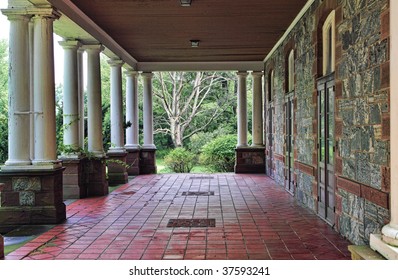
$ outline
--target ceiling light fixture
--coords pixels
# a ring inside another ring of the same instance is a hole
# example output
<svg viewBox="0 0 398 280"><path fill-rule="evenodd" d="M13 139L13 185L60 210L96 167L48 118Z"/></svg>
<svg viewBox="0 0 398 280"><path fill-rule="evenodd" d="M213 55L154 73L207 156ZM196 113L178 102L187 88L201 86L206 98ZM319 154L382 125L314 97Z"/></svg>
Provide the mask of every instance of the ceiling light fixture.
<svg viewBox="0 0 398 280"><path fill-rule="evenodd" d="M192 6L191 5L192 0L180 0L180 5L184 7Z"/></svg>
<svg viewBox="0 0 398 280"><path fill-rule="evenodd" d="M201 41L197 40L190 40L191 43L191 47L199 47L199 42Z"/></svg>

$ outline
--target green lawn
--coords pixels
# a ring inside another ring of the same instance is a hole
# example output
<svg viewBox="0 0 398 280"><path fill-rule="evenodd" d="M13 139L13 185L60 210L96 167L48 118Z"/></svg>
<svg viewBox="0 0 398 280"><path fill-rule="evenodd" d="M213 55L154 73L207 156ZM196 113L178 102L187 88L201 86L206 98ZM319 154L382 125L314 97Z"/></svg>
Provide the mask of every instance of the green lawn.
<svg viewBox="0 0 398 280"><path fill-rule="evenodd" d="M157 169L157 173L160 174L175 173L166 167L166 166L163 159L157 158L156 161ZM196 165L191 171L190 173L211 173L205 166L201 165Z"/></svg>

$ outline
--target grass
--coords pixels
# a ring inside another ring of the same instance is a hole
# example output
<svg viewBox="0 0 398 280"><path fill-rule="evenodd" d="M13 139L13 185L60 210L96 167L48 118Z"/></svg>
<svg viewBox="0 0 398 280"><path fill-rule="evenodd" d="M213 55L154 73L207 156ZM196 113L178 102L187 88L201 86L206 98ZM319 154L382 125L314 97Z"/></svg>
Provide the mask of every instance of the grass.
<svg viewBox="0 0 398 280"><path fill-rule="evenodd" d="M168 168L167 167L164 162L164 159L162 158L157 158L156 161L157 169L157 173L160 174L174 173L173 171ZM194 166L190 173L212 173L203 165L199 165Z"/></svg>

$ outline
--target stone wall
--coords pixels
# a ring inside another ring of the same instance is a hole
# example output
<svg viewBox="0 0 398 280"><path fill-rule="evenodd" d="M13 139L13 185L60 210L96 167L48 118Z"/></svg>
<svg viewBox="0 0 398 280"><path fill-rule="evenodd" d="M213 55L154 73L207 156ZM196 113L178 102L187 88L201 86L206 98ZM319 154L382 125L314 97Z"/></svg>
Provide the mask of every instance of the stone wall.
<svg viewBox="0 0 398 280"><path fill-rule="evenodd" d="M355 244L368 244L370 233L380 232L381 227L389 221L388 205L390 184L389 179L390 170L389 163L389 124L389 9L387 0L317 0L308 10L279 47L268 60L265 65L267 84L270 84L268 72L274 70L275 81L274 102L275 106L274 127L274 153L284 155L285 112L283 107L285 98L285 60L287 51L293 48L295 52L294 145L295 165L295 199L316 213L318 192L317 187L318 174L317 167L317 93L316 89L317 79L322 76L321 53L322 48L321 29L323 23L331 11L335 11L336 32L335 65L335 138L336 142L335 163L335 229ZM276 180L280 185L285 184L281 177L284 173L283 156L275 158Z"/></svg>
<svg viewBox="0 0 398 280"><path fill-rule="evenodd" d="M338 184L337 196L342 202L338 215L339 228L341 233L356 244L368 244L370 233L380 232L381 227L389 220L388 205L389 180L382 179L389 177L389 50L388 0L371 0L349 1L342 1L342 23L337 26L338 46L338 52L336 74L339 82L338 86L341 90L336 102L337 109L336 124L341 129L337 132L338 150L340 168L337 172L337 176L345 178L359 184L360 192L347 188L348 184ZM366 190L376 194L383 199L376 200L374 195L364 197Z"/></svg>

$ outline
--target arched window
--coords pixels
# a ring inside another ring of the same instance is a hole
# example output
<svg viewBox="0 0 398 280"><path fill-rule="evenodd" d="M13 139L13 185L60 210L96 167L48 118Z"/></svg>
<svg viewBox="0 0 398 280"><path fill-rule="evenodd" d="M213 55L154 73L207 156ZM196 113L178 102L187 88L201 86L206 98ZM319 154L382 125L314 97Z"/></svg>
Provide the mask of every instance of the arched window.
<svg viewBox="0 0 398 280"><path fill-rule="evenodd" d="M335 71L335 11L332 11L327 18L323 26L322 30L323 52L323 76L325 76Z"/></svg>
<svg viewBox="0 0 398 280"><path fill-rule="evenodd" d="M295 76L294 67L294 50L291 50L288 57L288 63L287 61L288 68L287 85L288 83L287 88L288 92L292 92L294 89L294 74Z"/></svg>

